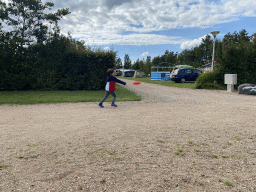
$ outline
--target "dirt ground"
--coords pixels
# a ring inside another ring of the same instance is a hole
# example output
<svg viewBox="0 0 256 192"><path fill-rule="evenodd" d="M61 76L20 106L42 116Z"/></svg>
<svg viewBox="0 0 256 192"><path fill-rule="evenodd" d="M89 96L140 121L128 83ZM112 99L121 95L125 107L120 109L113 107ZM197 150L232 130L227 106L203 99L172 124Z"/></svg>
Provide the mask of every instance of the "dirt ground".
<svg viewBox="0 0 256 192"><path fill-rule="evenodd" d="M142 96L142 101L116 102L117 108L111 107L109 102L102 103L106 108L100 108L97 103L73 103L29 105L0 105L0 191L105 191L256 191L256 151L255 147L256 137L256 97L223 91L186 89L143 83L139 85L133 85L131 80L123 80L127 83L126 88Z"/></svg>

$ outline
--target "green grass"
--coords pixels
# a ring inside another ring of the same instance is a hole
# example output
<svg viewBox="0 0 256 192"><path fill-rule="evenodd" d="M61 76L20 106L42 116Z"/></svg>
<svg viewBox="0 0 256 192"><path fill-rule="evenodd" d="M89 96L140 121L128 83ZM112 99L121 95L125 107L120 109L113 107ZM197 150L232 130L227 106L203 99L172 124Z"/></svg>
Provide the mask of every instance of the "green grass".
<svg viewBox="0 0 256 192"><path fill-rule="evenodd" d="M132 80L142 82L157 84L168 86L183 88L191 88L191 89L195 88L195 84L196 85L194 81L192 81L184 83L176 83L173 81L163 81L155 80L151 80L151 77L141 78L126 77L116 76L117 78L124 79Z"/></svg>
<svg viewBox="0 0 256 192"><path fill-rule="evenodd" d="M71 103L82 102L100 102L105 94L105 90L82 90L78 91L0 91L0 105L5 104L16 105L14 104L21 105L35 104L52 103L66 103L73 102ZM161 85L168 86L183 88L187 88L194 89L196 85L194 81L190 82L182 83L176 83L172 81L151 81L151 77L142 78L124 77L117 76L118 79L125 81L125 79L143 82L157 84ZM116 101L140 101L141 97L128 90L122 86L116 84L116 88L115 92L117 95ZM105 102L111 102L113 98L111 94Z"/></svg>
<svg viewBox="0 0 256 192"><path fill-rule="evenodd" d="M0 91L0 105L3 104L16 104L23 105L32 104L51 103L82 102L100 102L105 95L105 90L94 91L88 90L83 90L79 91ZM140 101L141 97L126 89L122 86L116 84L116 88L115 92L117 96L116 102L117 101ZM106 101L105 99L105 102L111 102L113 98L111 94Z"/></svg>
<svg viewBox="0 0 256 192"><path fill-rule="evenodd" d="M101 184L105 184L106 182L105 178L104 180L103 178L100 182Z"/></svg>
<svg viewBox="0 0 256 192"><path fill-rule="evenodd" d="M195 82L196 81L188 81L185 83L176 83L173 81L168 81L152 80L151 82L151 77L141 78L126 77L116 76L117 78L124 79L132 80L142 82L157 84L168 86L183 88L189 88L194 89L196 85ZM234 88L234 92L238 92L238 89L236 88ZM223 87L224 91L225 90L227 89L225 85Z"/></svg>
<svg viewBox="0 0 256 192"><path fill-rule="evenodd" d="M230 181L226 181L224 184L228 186L233 186L233 185Z"/></svg>

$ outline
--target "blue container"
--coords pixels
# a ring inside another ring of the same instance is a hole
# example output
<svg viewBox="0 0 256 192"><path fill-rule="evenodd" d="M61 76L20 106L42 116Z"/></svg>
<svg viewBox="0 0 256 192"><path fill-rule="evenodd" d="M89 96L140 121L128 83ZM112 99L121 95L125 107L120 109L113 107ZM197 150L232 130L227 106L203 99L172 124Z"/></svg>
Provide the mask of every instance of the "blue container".
<svg viewBox="0 0 256 192"><path fill-rule="evenodd" d="M170 71L157 71L159 72L155 71L151 71L151 80L169 80L170 78Z"/></svg>

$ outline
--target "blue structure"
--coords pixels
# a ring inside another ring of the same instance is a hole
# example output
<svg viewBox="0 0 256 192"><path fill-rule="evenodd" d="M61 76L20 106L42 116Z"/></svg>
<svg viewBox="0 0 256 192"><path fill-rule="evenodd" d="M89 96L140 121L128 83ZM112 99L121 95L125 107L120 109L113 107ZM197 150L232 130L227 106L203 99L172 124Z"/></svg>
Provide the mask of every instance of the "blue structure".
<svg viewBox="0 0 256 192"><path fill-rule="evenodd" d="M151 80L165 80L163 81L168 80L170 79L170 71L151 71Z"/></svg>
<svg viewBox="0 0 256 192"><path fill-rule="evenodd" d="M165 80L170 80L170 75L171 71L174 66L170 66L171 65L173 64L166 62L162 62L156 67L151 67L151 80L162 80L167 81ZM169 66L169 67L164 67L163 65L163 67L159 66L163 64L169 64ZM168 71L158 71L159 68L162 69L166 70L166 68L170 70ZM157 71L152 71L153 68L157 68Z"/></svg>

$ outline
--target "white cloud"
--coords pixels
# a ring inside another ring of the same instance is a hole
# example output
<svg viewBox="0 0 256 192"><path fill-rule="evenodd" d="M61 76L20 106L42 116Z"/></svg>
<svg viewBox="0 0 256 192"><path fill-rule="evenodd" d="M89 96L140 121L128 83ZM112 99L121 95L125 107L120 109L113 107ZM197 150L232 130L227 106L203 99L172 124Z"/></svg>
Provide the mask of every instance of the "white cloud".
<svg viewBox="0 0 256 192"><path fill-rule="evenodd" d="M205 28L213 25L228 22L239 19L239 16L251 16L255 15L254 9L251 7L256 7L256 0L242 0L242 4L240 0L220 0L216 2L204 0L182 0L178 1L150 0L112 0L102 1L98 0L96 4L94 4L95 0L79 1L65 1L57 0L58 6L65 7L71 5L70 10L72 14L68 16L64 20L60 22L63 27L63 32L71 31L73 36L79 38L85 37L88 44L128 44L132 45L137 44L163 44L165 39L169 43L178 43L167 37L158 35L156 39L149 39L150 36L142 33L147 33L167 29L195 27ZM182 46L190 46L190 44L194 44L201 40L194 40L194 42L184 42ZM127 35L123 35L121 34L126 31L132 33L136 32L141 34ZM136 41L131 37L138 37Z"/></svg>
<svg viewBox="0 0 256 192"><path fill-rule="evenodd" d="M181 44L184 40L180 39L182 38L178 38L168 37L163 35L149 34L137 34L123 35L117 34L114 36L110 34L90 34L92 33L85 35L85 37L79 39L85 41L86 46L87 45L93 45L91 44L97 45L110 44L129 45L146 45L165 44Z"/></svg>
<svg viewBox="0 0 256 192"><path fill-rule="evenodd" d="M141 56L146 57L144 56L148 56L148 52L144 52Z"/></svg>
<svg viewBox="0 0 256 192"><path fill-rule="evenodd" d="M104 47L103 50L106 51L110 51L110 48L108 47Z"/></svg>
<svg viewBox="0 0 256 192"><path fill-rule="evenodd" d="M184 42L182 47L189 47L200 41L199 39L185 42L179 37L169 37L162 35L153 35L152 33L166 29L191 28L195 27L204 28L218 24L224 23L239 19L240 16L252 17L256 16L255 10L256 4L256 0L219 0L217 1L203 0L142 0L80 0L76 1L72 0L42 0L43 3L50 1L55 4L53 12L60 8L68 8L72 12L59 22L61 26L61 32L66 35L70 30L72 37L84 39L88 45L119 44L130 45L143 44L147 45L152 44L178 44Z"/></svg>
<svg viewBox="0 0 256 192"><path fill-rule="evenodd" d="M197 39L186 41L181 44L180 48L183 49L189 49L197 46L201 44L202 43L202 39L203 39L208 35L203 36L205 37L201 37Z"/></svg>

